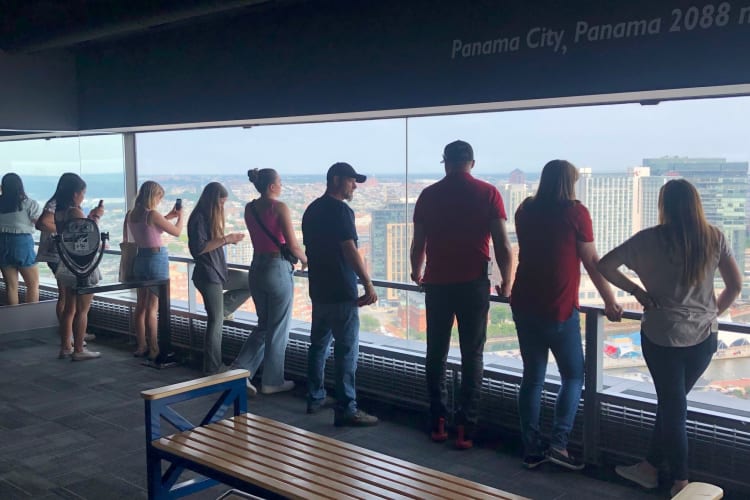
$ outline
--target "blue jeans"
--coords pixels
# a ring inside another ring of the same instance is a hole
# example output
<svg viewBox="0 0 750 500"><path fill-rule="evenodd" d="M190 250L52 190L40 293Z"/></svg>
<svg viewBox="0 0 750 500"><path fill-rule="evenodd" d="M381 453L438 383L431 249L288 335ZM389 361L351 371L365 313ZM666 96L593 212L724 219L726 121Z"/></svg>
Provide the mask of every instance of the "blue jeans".
<svg viewBox="0 0 750 500"><path fill-rule="evenodd" d="M546 447L542 441L539 425L542 392L545 379L548 360L548 352L552 351L557 364L561 379L561 385L556 399L552 432L548 444L555 449L566 450L569 436L572 429L582 390L584 378L584 361L581 338L579 311L574 309L570 317L562 322L540 318L532 314L514 312L513 317L515 322L523 364L523 377L518 398L521 432L525 455L540 455Z"/></svg>
<svg viewBox="0 0 750 500"><path fill-rule="evenodd" d="M258 324L246 340L233 364L234 367L247 369L251 374L255 374L262 361L264 365L262 380L262 385L279 386L284 383L284 365L286 345L288 341L293 297L293 269L290 263L284 259L265 255L256 255L253 259L248 277L252 285L251 291L258 318Z"/></svg>
<svg viewBox="0 0 750 500"><path fill-rule="evenodd" d="M229 270L227 281L223 283L213 283L194 281L196 287L203 297L207 318L206 330L204 344L204 374L215 374L222 366L222 338L224 317L232 313L246 301L251 296L247 273L243 271Z"/></svg>
<svg viewBox="0 0 750 500"><path fill-rule="evenodd" d="M322 403L327 395L324 386L325 365L332 339L334 340L335 392L337 403L336 412L342 415L351 415L357 411L355 380L359 349L359 316L356 301L342 303L326 304L312 302L312 322L307 372L308 378L308 406Z"/></svg>
<svg viewBox="0 0 750 500"><path fill-rule="evenodd" d="M136 280L146 280L169 279L169 267L168 252L166 247L160 247L158 253L148 248L139 249L134 260L133 267L133 275ZM158 287L148 287L149 291L158 296Z"/></svg>
<svg viewBox="0 0 750 500"><path fill-rule="evenodd" d="M4 232L0 234L0 267L24 268L35 265L36 256L33 238L31 234L24 233L20 234Z"/></svg>
<svg viewBox="0 0 750 500"><path fill-rule="evenodd" d="M673 480L688 480L688 446L686 426L687 410L687 395L710 363L713 354L717 349L717 333L713 333L701 343L691 347L668 347L655 344L641 333L643 355L652 376L657 395L657 409L655 426L652 435L649 453L646 459L650 464L657 468L661 466L666 457Z"/></svg>

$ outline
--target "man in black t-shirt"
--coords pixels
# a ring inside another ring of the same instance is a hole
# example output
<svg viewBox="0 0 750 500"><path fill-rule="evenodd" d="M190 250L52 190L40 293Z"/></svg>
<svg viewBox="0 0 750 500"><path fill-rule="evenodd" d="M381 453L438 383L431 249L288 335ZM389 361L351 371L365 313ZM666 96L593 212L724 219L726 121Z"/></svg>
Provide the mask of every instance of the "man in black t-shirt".
<svg viewBox="0 0 750 500"><path fill-rule="evenodd" d="M336 163L329 168L327 175L327 188L325 194L311 203L303 214L302 225L303 239L308 260L309 276L309 292L312 302L312 314L311 343L308 354L308 384L307 413L314 413L325 405L326 393L323 385L325 364L331 341L336 340L334 345L336 406L334 426L371 426L377 424L378 419L358 409L356 399L355 375L357 366L359 338L359 322L358 307L369 305L377 301L377 296L357 247L357 236L354 213L345 202L351 200L357 184L365 181L366 177L357 173L352 166L346 163ZM357 276L364 285L364 294L358 297Z"/></svg>

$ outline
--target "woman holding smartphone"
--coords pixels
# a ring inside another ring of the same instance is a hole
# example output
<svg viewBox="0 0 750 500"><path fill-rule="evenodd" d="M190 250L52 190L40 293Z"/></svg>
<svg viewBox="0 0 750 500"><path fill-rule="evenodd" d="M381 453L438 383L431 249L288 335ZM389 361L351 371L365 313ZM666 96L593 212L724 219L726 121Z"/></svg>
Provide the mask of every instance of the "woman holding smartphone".
<svg viewBox="0 0 750 500"><path fill-rule="evenodd" d="M59 331L61 339L60 359L69 357L74 361L84 361L100 357L100 353L86 350L84 339L86 333L88 312L93 298L93 294L80 295L76 293L77 277L64 265L60 263L55 274L64 306L60 316L60 324ZM67 174L60 181L55 197L55 208L54 219L57 233L61 233L66 223L72 219L85 218L80 207L85 198L86 190L86 184L77 174ZM88 278L88 286L96 285L101 280L101 273L97 267ZM103 207L97 207L90 212L88 218L97 223L103 214ZM71 330L73 344L71 345Z"/></svg>
<svg viewBox="0 0 750 500"><path fill-rule="evenodd" d="M226 370L226 366L222 363L222 335L224 318L232 313L250 297L247 273L228 269L224 246L237 243L245 237L242 233L224 233L224 206L228 196L227 190L218 182L210 182L204 189L188 221L188 231L189 249L195 261L195 267L192 277L193 282L202 295L207 316L207 322L204 347L204 373L211 374Z"/></svg>
<svg viewBox="0 0 750 500"><path fill-rule="evenodd" d="M136 280L169 279L169 265L167 249L162 245L161 236L164 232L173 236L180 236L183 225L182 210L176 206L165 215L161 215L156 209L164 196L164 189L155 181L146 181L141 186L137 195L134 208L126 214L123 232L128 231L138 248L134 264L133 273ZM150 288L137 288L137 300L135 314L136 349L133 354L137 357L148 355L149 359L154 359L159 355L157 328L158 290ZM174 223L169 221L176 218Z"/></svg>

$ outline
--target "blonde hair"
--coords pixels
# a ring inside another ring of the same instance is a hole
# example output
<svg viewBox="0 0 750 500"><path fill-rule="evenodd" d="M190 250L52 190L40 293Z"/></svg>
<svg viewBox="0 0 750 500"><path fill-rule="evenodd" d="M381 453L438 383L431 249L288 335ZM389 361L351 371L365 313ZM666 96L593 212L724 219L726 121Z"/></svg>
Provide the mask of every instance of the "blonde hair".
<svg viewBox="0 0 750 500"><path fill-rule="evenodd" d="M538 188L534 198L535 201L550 203L572 201L576 200L575 189L575 185L579 177L577 168L571 163L565 160L556 159L549 162L543 167Z"/></svg>
<svg viewBox="0 0 750 500"><path fill-rule="evenodd" d="M224 236L225 223L224 218L224 208L220 200L228 197L228 192L224 186L218 182L211 182L205 186L197 203L190 217L192 219L193 216L200 213L207 217L209 221L210 231L210 235L211 239L220 238Z"/></svg>
<svg viewBox="0 0 750 500"><path fill-rule="evenodd" d="M699 194L693 185L684 179L675 179L669 181L661 188L658 201L659 217L659 223L667 242L667 246L671 257L684 264L684 284L690 286L700 283L706 276L708 265L714 258L718 250L719 230L708 223L705 216Z"/></svg>
<svg viewBox="0 0 750 500"><path fill-rule="evenodd" d="M165 194L163 187L155 181L145 181L141 186L139 190L134 204L148 210L156 209L157 199Z"/></svg>

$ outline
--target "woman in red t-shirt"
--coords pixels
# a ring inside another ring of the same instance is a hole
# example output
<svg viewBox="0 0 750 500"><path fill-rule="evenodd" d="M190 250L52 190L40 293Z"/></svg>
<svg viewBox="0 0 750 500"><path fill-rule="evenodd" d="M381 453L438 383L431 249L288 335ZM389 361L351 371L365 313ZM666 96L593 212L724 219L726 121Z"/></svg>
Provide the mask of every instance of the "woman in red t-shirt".
<svg viewBox="0 0 750 500"><path fill-rule="evenodd" d="M567 452L568 437L574 422L584 380L584 366L579 317L578 291L580 280L580 266L582 262L605 303L605 313L610 320L618 321L622 314L610 287L596 269L598 258L593 239L592 221L588 211L575 197L575 184L578 179L578 171L570 162L555 159L544 166L536 195L525 200L514 215L519 247L519 263L511 295L511 303L523 364L523 378L519 393L519 411L524 453L523 466L533 468L548 460L569 469L580 470L585 465ZM560 373L561 385L556 402L553 429L548 443L543 442L539 427L539 419L542 390L545 379L549 350L553 353Z"/></svg>

